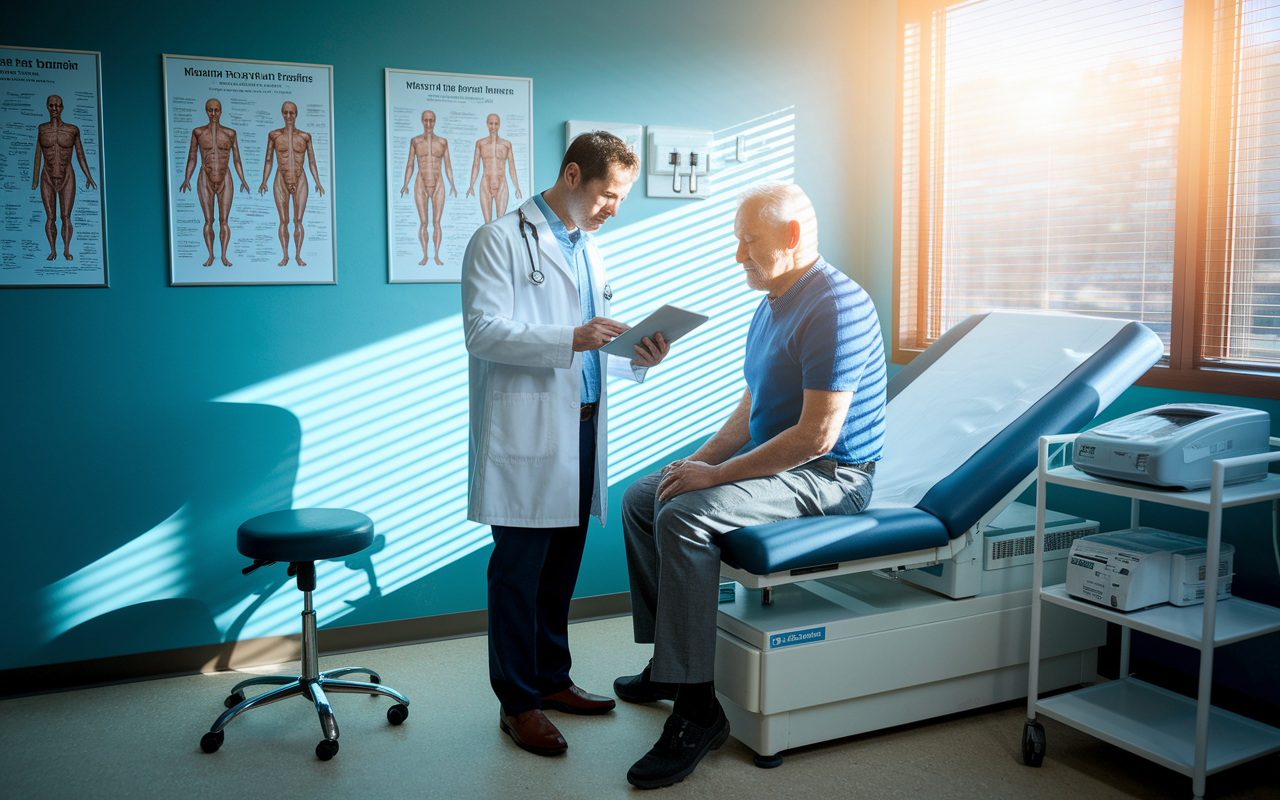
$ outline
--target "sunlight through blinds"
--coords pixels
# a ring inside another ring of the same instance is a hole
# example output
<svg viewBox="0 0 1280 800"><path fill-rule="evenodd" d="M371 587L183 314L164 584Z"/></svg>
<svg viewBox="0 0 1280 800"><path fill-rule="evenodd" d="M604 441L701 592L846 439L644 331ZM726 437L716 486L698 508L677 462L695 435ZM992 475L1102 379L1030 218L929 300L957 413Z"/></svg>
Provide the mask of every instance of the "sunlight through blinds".
<svg viewBox="0 0 1280 800"><path fill-rule="evenodd" d="M905 273L917 271L919 262L919 242L920 114L921 71L920 28L919 23L911 23L905 26L903 35L902 114L901 158L900 245L899 269ZM918 331L917 313L918 295L917 281L909 279L901 281L901 290L898 295L898 312L899 328L910 331ZM910 346L920 346L919 341L911 341Z"/></svg>
<svg viewBox="0 0 1280 800"><path fill-rule="evenodd" d="M1280 1L1232 0L1218 3L1215 19L1211 114L1209 186L1201 334L1201 361L1240 366L1280 366Z"/></svg>
<svg viewBox="0 0 1280 800"><path fill-rule="evenodd" d="M1182 2L1117 2L1113 0L981 0L936 11L933 49L942 63L931 86L930 208L926 275L929 304L926 339L930 341L970 314L994 308L1062 310L1143 321L1169 343L1172 299L1175 182L1182 41Z"/></svg>

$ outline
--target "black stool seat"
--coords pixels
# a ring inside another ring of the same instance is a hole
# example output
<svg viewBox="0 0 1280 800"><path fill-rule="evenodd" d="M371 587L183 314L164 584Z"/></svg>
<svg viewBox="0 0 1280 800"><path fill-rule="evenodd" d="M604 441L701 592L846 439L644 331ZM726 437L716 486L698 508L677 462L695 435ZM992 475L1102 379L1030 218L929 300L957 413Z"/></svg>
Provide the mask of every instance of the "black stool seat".
<svg viewBox="0 0 1280 800"><path fill-rule="evenodd" d="M276 511L255 517L243 523L237 530L237 548L240 553L253 559L283 562L306 562L343 557L360 551L372 544L374 536L374 522L366 515L347 509L308 508Z"/></svg>

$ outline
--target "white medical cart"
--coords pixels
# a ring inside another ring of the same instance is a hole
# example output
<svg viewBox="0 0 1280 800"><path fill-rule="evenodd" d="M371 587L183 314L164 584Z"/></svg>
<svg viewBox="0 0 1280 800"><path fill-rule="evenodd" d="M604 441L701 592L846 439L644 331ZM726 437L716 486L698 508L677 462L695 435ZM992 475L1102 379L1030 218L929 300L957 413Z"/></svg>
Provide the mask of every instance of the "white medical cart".
<svg viewBox="0 0 1280 800"><path fill-rule="evenodd" d="M1222 509L1271 500L1275 525L1275 502L1280 498L1280 475L1270 473L1261 481L1223 487L1226 468L1280 460L1280 439L1271 438L1271 453L1216 460L1212 466L1212 484L1208 490L1188 491L1168 490L1090 476L1067 463L1076 434L1041 437L1039 443L1034 570L1031 604L1031 625L1027 721L1023 733L1023 757L1026 764L1039 767L1045 753L1045 734L1036 714L1054 719L1192 778L1195 799L1204 796L1206 776L1280 750L1280 730L1210 705L1214 648L1280 630L1280 609L1237 597L1217 601L1218 569L1206 568L1204 605L1182 607L1166 605L1125 613L1069 596L1063 584L1043 587L1044 510L1048 483L1131 498L1131 528L1139 527L1140 502L1146 501L1208 512L1207 565L1219 564ZM1047 602L1121 625L1120 678L1044 699L1037 697L1042 602ZM1129 676L1130 639L1133 629L1200 650L1198 698L1191 699Z"/></svg>

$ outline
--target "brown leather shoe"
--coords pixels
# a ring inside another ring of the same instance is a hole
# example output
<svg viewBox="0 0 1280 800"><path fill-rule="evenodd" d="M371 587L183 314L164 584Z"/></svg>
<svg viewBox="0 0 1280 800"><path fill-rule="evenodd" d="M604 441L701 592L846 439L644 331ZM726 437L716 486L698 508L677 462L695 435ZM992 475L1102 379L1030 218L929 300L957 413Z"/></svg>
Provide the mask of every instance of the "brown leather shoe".
<svg viewBox="0 0 1280 800"><path fill-rule="evenodd" d="M563 754L567 748L567 743L553 723L538 708L511 717L500 711L500 729L508 734L519 747L535 754L549 756Z"/></svg>
<svg viewBox="0 0 1280 800"><path fill-rule="evenodd" d="M596 695L586 692L575 685L570 685L568 688L542 698L541 703L544 710L550 709L572 714L587 715L594 715L607 713L615 708L616 702L611 698Z"/></svg>

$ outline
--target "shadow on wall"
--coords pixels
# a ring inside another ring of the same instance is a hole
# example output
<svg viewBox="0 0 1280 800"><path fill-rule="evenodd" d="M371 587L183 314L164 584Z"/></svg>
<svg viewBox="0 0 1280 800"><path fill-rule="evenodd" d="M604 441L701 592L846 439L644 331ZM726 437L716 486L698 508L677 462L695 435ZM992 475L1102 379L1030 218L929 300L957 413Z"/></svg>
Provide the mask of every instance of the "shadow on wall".
<svg viewBox="0 0 1280 800"><path fill-rule="evenodd" d="M237 525L250 515L289 505L297 462L299 431L297 420L285 410L271 407L202 403L193 407L149 408L126 420L87 419L63 422L55 432L43 432L41 464L57 464L57 475L28 477L32 481L57 481L65 487L66 503L55 509L26 507L15 497L15 528L29 534L10 538L11 569L0 595L13 612L8 623L0 668L205 644L221 640L214 619L217 607L237 601L247 587L226 579L244 565L233 544ZM145 470L121 470L120 463L148 465ZM67 565L83 565L66 575Z"/></svg>
<svg viewBox="0 0 1280 800"><path fill-rule="evenodd" d="M349 507L373 517L379 537L376 547L345 561L318 563L317 615L325 626L426 615L440 580L427 578L490 544L489 528L467 521L467 359L458 314L213 399L195 410L181 409L146 421L146 430L83 430L64 438L69 471L100 483L96 491L73 491L75 510L43 527L65 533L68 558L39 559L45 544L28 543L27 559L47 566L5 589L23 610L1 667L23 666L296 633L299 602L292 583L275 567L242 579L233 537L238 524L253 515L288 507ZM711 158L720 160L713 197L704 202L687 203L598 237L615 293L614 317L635 322L664 301L711 314L713 321L678 344L671 361L640 386L611 386L610 483L622 483L718 427L741 394L741 348L758 296L746 288L734 259L733 219L736 193L759 180L789 180L793 174L794 114L785 109L718 132ZM111 454L141 447L153 452L151 475L118 475L111 468ZM754 150L748 163L728 161L738 134L750 135ZM448 599L483 608L483 595L466 588ZM85 565L71 574L47 574L68 561ZM653 425L654 407L669 409L660 427Z"/></svg>

